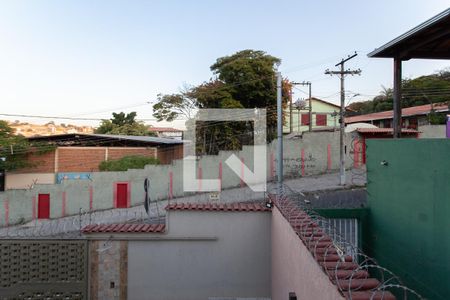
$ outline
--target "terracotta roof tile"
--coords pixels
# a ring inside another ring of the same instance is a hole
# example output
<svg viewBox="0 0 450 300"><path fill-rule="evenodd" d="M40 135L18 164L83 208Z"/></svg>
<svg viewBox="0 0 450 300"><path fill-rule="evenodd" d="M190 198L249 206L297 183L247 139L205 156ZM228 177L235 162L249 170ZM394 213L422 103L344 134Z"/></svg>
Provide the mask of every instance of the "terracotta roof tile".
<svg viewBox="0 0 450 300"><path fill-rule="evenodd" d="M388 133L392 134L393 132L393 128L357 128L357 132L362 133ZM414 134L418 134L419 132L419 131L412 129L402 129L401 132L403 133Z"/></svg>
<svg viewBox="0 0 450 300"><path fill-rule="evenodd" d="M120 223L118 224L97 224L89 225L83 228L82 232L86 234L95 233L163 233L165 230L165 224L126 224Z"/></svg>
<svg viewBox="0 0 450 300"><path fill-rule="evenodd" d="M316 222L313 218L287 197L278 200L274 195L269 196L292 227L305 246L311 253L313 257L321 267L332 283L337 286L340 292L346 299L359 300L371 300L380 299L392 300L396 299L394 295L386 290L378 290L381 284L376 278L374 278L348 255L341 257L334 244L331 239Z"/></svg>
<svg viewBox="0 0 450 300"><path fill-rule="evenodd" d="M345 118L345 123L347 124L352 123L365 122L373 120L393 119L393 110L389 110L391 111L386 111L361 115L354 116ZM429 114L431 109L431 104L426 104L428 105L423 105L405 108L402 109L402 116L407 117L405 116L409 116ZM442 103L434 103L433 106L434 110L438 112L442 112L449 111L449 108L448 104Z"/></svg>
<svg viewBox="0 0 450 300"><path fill-rule="evenodd" d="M171 203L166 206L166 210L183 210L206 211L222 211L243 212L268 212L272 210L259 203Z"/></svg>

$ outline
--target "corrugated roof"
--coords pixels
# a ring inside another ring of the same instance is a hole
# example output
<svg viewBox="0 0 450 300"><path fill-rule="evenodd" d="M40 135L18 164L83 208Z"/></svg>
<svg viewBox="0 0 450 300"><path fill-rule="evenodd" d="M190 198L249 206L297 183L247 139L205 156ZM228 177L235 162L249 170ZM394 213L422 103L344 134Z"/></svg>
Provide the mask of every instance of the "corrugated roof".
<svg viewBox="0 0 450 300"><path fill-rule="evenodd" d="M357 132L362 133L386 133L393 134L393 128L357 128ZM418 134L419 132L419 131L411 129L402 129L401 131L402 133L413 134Z"/></svg>
<svg viewBox="0 0 450 300"><path fill-rule="evenodd" d="M163 233L165 230L165 224L125 224L97 224L89 225L83 228L82 231L84 234L97 233Z"/></svg>
<svg viewBox="0 0 450 300"><path fill-rule="evenodd" d="M269 212L272 210L261 204L257 203L171 203L166 206L166 210L182 210L205 211L217 211L240 212Z"/></svg>
<svg viewBox="0 0 450 300"><path fill-rule="evenodd" d="M110 140L115 140L120 141L120 140L140 142L144 143L153 144L182 144L184 141L173 139L148 136L140 136L120 135L98 134L81 134L78 133L74 134L63 134L46 136L34 137L29 138L30 141L37 140L52 140L57 142L59 138L66 143L69 139L76 139L80 137L83 138L100 138Z"/></svg>
<svg viewBox="0 0 450 300"><path fill-rule="evenodd" d="M391 111L386 111L368 114L349 117L345 118L345 123L353 123L369 121L375 120L392 119L393 117L393 110L389 110ZM402 109L402 117L412 116L417 115L422 115L429 114L431 110L431 104L427 104L425 105L417 106L405 108ZM433 109L437 112L444 112L449 111L449 105L445 103L433 103Z"/></svg>

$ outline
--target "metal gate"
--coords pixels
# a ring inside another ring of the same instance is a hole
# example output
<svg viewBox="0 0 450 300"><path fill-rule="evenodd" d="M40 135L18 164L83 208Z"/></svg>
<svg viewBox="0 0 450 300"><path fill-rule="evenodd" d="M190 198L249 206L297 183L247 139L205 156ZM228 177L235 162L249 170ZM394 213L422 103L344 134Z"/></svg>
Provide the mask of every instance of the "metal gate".
<svg viewBox="0 0 450 300"><path fill-rule="evenodd" d="M0 299L4 300L17 299L80 299L87 300L88 287L87 283L88 271L87 241L83 240L0 240Z"/></svg>

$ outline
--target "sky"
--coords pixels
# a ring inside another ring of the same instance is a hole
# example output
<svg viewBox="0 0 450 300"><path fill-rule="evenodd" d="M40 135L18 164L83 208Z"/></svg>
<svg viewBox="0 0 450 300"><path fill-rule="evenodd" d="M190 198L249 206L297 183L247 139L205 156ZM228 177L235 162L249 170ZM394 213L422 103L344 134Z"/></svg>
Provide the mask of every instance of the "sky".
<svg viewBox="0 0 450 300"><path fill-rule="evenodd" d="M152 0L142 1L114 1L0 0L0 114L32 115L95 119L111 118L112 112L137 112L138 117L150 125L183 127L183 120L171 124L155 122L150 105L155 102L158 94L176 93L185 85L196 85L209 80L213 75L209 68L218 58L246 49L262 50L283 60L279 68L283 76L295 81L312 81L312 96L339 104L339 78L323 74L326 69L333 70L336 63L356 51L359 55L347 63L346 68L362 70L361 76L346 77L347 103L371 99L385 86L392 87L392 59L367 58L367 53L393 39L449 7L449 0L420 0L338 1L332 0L302 1L229 0L189 1ZM443 60L411 60L404 63L403 76L410 78L429 74L450 66L450 62ZM41 124L51 119L0 116L2 119L26 121ZM55 123L98 125L98 121L57 119ZM307 87L294 89L294 100L307 97Z"/></svg>

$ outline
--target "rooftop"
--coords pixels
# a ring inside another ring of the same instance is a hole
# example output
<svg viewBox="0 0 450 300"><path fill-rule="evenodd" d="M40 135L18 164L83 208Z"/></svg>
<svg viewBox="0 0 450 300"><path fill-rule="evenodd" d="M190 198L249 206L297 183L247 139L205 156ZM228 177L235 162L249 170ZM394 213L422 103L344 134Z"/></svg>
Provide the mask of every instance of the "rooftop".
<svg viewBox="0 0 450 300"><path fill-rule="evenodd" d="M183 130L169 127L157 127L151 126L150 128L149 126L149 131L154 132L183 132Z"/></svg>
<svg viewBox="0 0 450 300"><path fill-rule="evenodd" d="M396 57L402 60L408 60L412 58L435 59L450 59L450 8L449 8L405 33L368 54L369 57L377 57L392 58Z"/></svg>
<svg viewBox="0 0 450 300"><path fill-rule="evenodd" d="M180 210L203 211L214 211L237 212L269 212L272 210L259 203L170 203L166 208L166 210Z"/></svg>
<svg viewBox="0 0 450 300"><path fill-rule="evenodd" d="M84 234L97 233L163 233L165 230L165 224L129 224L117 223L115 224L95 224L89 225L83 228L82 231Z"/></svg>
<svg viewBox="0 0 450 300"><path fill-rule="evenodd" d="M350 123L365 122L374 120L393 119L393 110L389 110L391 111L386 111L354 116L345 118L345 123L349 124ZM419 115L425 115L431 113L431 107L430 103L425 105L417 106L405 108L402 109L402 115L403 117ZM450 111L448 104L444 103L433 103L433 109L437 112L445 112Z"/></svg>
<svg viewBox="0 0 450 300"><path fill-rule="evenodd" d="M393 128L359 128L358 127L357 132L362 133L380 133L393 134ZM420 133L419 131L411 129L402 129L401 132L407 134L416 134Z"/></svg>
<svg viewBox="0 0 450 300"><path fill-rule="evenodd" d="M149 136L139 136L119 135L97 134L83 134L76 133L72 134L63 134L46 136L32 137L27 139L30 141L40 141L51 142L61 146L68 145L66 146L84 145L101 144L105 146L112 144L113 145L122 144L126 143L136 145L143 145L156 146L160 145L183 144L183 141L173 139Z"/></svg>

